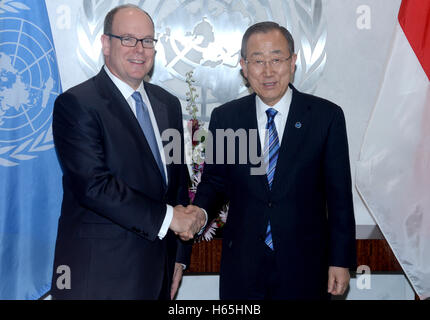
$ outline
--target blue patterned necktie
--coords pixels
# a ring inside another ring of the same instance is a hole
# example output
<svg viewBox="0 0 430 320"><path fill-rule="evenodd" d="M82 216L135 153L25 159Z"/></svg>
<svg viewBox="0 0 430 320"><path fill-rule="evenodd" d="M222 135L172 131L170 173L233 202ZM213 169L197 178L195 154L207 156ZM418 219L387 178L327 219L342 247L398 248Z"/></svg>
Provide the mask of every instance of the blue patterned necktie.
<svg viewBox="0 0 430 320"><path fill-rule="evenodd" d="M269 188L271 190L274 178L276 166L277 161L280 147L279 143L279 139L274 120L275 117L278 112L274 108L270 108L266 110L267 118L268 118L266 128L265 146L264 149L265 161L267 165L267 176ZM269 220L266 232L265 243L270 249L274 250L271 231L270 221Z"/></svg>
<svg viewBox="0 0 430 320"><path fill-rule="evenodd" d="M166 184L166 179L165 175L164 168L158 147L156 139L150 117L147 107L143 101L140 93L136 91L132 95L132 96L136 103L136 116L139 123L143 131L160 171L164 181L164 184Z"/></svg>

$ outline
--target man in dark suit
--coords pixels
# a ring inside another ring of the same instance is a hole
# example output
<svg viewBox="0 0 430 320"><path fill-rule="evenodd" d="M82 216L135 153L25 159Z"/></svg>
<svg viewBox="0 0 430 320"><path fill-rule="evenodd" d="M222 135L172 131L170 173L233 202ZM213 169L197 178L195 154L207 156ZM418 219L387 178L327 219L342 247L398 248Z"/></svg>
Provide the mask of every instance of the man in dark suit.
<svg viewBox="0 0 430 320"><path fill-rule="evenodd" d="M223 231L223 243L220 276L220 299L328 299L330 294L339 295L345 292L350 278L348 268L354 268L356 263L355 232L348 147L344 116L340 107L326 100L299 92L291 84L297 57L294 53L294 43L290 33L284 28L273 22L263 22L250 27L243 36L241 65L243 73L255 93L216 108L212 113L209 128L214 140L213 164L207 163L193 204L211 213L222 198L230 201L228 219ZM236 144L233 148L225 147L225 141L216 133L228 129L237 132L244 129L249 138L245 148ZM239 162L242 150L256 150L264 159L263 174L255 174L258 166L249 154L245 164ZM253 142L251 130L258 130L258 138ZM234 165L227 164L228 156L236 160ZM229 150L235 150L235 155L228 155Z"/></svg>
<svg viewBox="0 0 430 320"><path fill-rule="evenodd" d="M64 196L58 230L51 293L54 299L169 299L174 296L182 276L183 264L189 264L191 246L181 242L174 233L180 234L183 240L190 240L204 223L204 217L195 212L186 213L184 206L188 204L188 172L185 165L178 163L166 164L161 135L165 129L175 129L183 139L182 113L179 100L160 87L142 81L153 67L155 52L154 23L146 12L133 5L124 5L114 9L106 15L102 43L105 65L98 75L60 95L55 104L53 120L53 134L57 152L63 171ZM64 285L66 274L57 273L64 265L70 270L70 285Z"/></svg>

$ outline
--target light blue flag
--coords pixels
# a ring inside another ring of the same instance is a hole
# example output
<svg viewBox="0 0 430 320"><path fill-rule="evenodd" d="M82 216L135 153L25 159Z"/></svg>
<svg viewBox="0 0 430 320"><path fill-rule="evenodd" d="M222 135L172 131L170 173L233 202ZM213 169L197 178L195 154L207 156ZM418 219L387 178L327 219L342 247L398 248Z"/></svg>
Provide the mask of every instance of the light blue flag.
<svg viewBox="0 0 430 320"><path fill-rule="evenodd" d="M45 1L23 0L0 0L0 7L0 299L38 299L50 289L56 235L62 195L61 172L55 153L51 128L53 105L56 98L61 91L61 86L52 36Z"/></svg>

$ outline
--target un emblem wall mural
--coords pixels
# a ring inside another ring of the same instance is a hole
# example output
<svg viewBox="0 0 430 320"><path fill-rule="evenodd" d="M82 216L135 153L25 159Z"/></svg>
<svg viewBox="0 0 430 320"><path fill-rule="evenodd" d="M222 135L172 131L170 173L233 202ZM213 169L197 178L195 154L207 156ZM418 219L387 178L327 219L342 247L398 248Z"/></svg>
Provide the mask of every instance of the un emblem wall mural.
<svg viewBox="0 0 430 320"><path fill-rule="evenodd" d="M248 92L240 72L240 49L242 36L247 27L259 21L274 20L286 26L292 32L295 39L298 56L296 77L294 83L299 89L313 93L324 70L327 57L325 49L327 34L326 23L323 14L322 0L311 1L307 0L281 1L277 2L265 0L240 1L212 0L167 0L155 1L141 0L139 1L128 1L143 7L154 19L156 36L158 40L156 61L150 81L162 86L185 102L186 89L185 76L187 72L193 71L199 97L197 102L201 110L200 119L208 122L211 111L214 107ZM76 30L78 41L76 52L79 58L80 67L88 77L97 73L103 63L100 40L103 28L103 18L113 6L126 3L126 1L107 1L83 0L78 15Z"/></svg>

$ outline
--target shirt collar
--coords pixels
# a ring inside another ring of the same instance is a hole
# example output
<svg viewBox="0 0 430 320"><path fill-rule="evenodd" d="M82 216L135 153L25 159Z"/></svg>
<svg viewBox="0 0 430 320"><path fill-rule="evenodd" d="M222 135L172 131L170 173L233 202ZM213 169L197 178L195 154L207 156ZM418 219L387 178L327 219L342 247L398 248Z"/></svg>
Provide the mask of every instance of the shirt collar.
<svg viewBox="0 0 430 320"><path fill-rule="evenodd" d="M104 65L104 69L110 78L114 83L126 100L127 100L131 97L134 92L137 91L141 93L143 99L147 98L146 97L146 93L144 89L144 85L142 81L137 90L135 90L126 83L114 75L109 69L106 65Z"/></svg>
<svg viewBox="0 0 430 320"><path fill-rule="evenodd" d="M266 111L268 108L272 108L276 110L279 114L283 116L287 116L291 104L292 98L292 91L289 87L288 89L284 95L274 106L270 106L264 103L258 95L256 96L256 100L257 114L264 114L265 117L266 115Z"/></svg>

